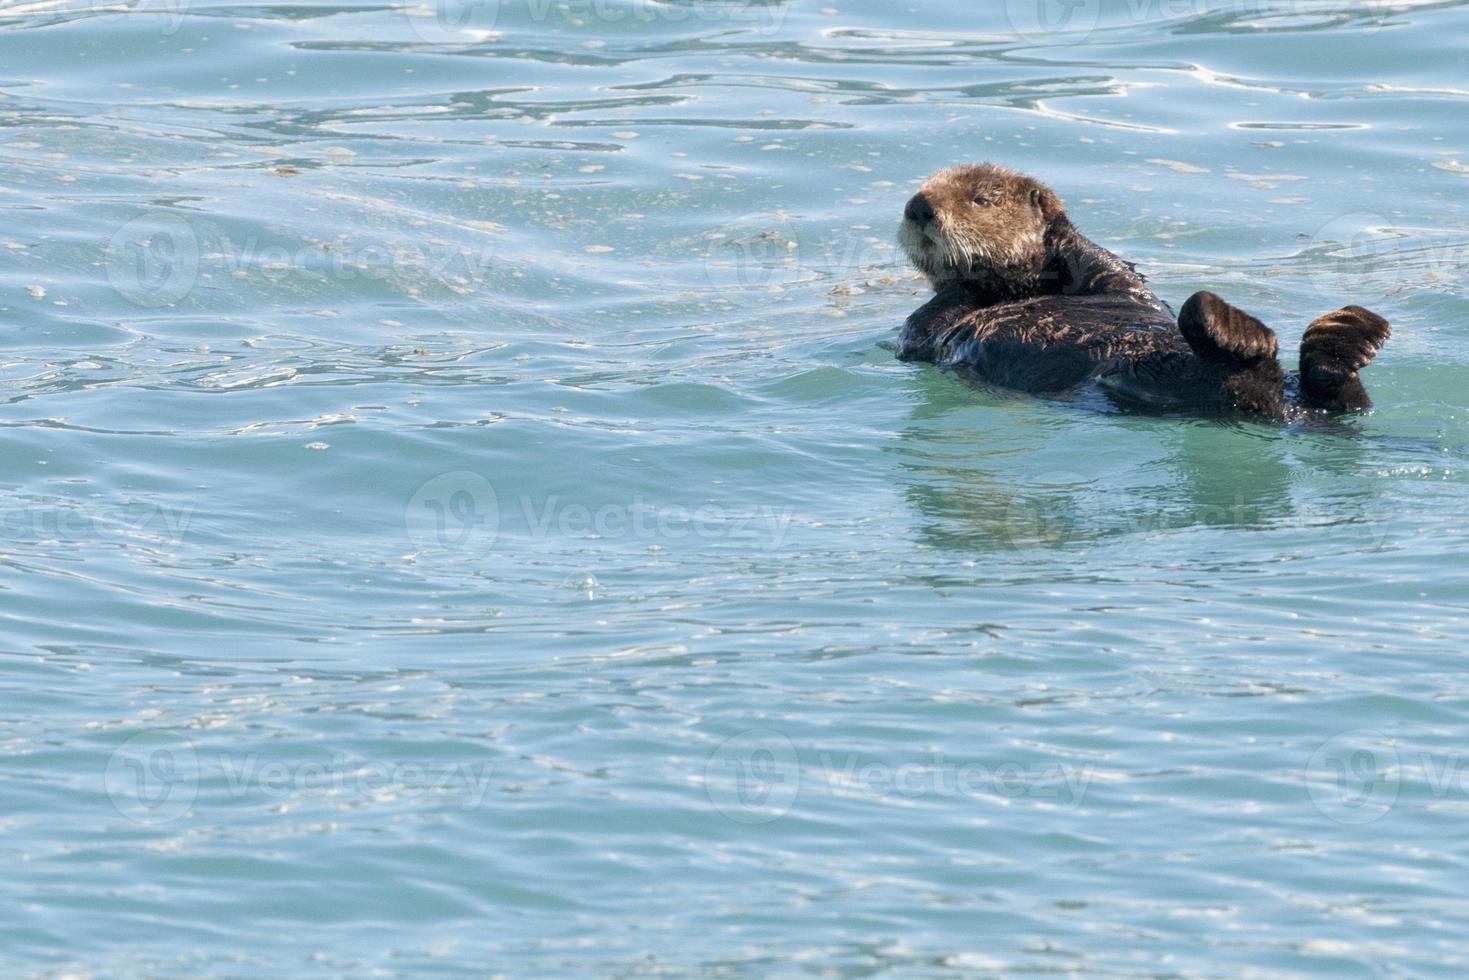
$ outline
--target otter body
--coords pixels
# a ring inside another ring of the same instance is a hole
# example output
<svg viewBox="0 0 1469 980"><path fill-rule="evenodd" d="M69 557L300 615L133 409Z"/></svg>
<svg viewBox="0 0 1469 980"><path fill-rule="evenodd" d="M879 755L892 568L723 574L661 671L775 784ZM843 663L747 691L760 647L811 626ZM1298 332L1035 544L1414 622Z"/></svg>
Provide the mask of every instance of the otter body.
<svg viewBox="0 0 1469 980"><path fill-rule="evenodd" d="M1356 372L1370 361L1391 331L1386 321L1359 307L1348 307L1313 322L1302 342L1300 375L1290 375L1278 364L1276 336L1263 324L1209 292L1193 295L1177 317L1129 264L1076 231L1055 193L1032 179L998 166L978 165L940 171L908 202L898 236L906 254L934 287L936 296L908 318L899 338L899 357L965 367L991 383L1030 392L1059 392L1094 383L1115 400L1130 406L1162 410L1237 411L1278 418L1313 409L1352 410L1371 406Z"/></svg>
<svg viewBox="0 0 1469 980"><path fill-rule="evenodd" d="M1050 295L988 303L961 284L948 286L909 318L899 338L900 358L966 366L991 383L1032 392L1057 392L1096 378L1105 366L1117 358L1140 357L1149 353L1188 350L1178 333L1175 317L1165 306L1140 303L1126 294Z"/></svg>

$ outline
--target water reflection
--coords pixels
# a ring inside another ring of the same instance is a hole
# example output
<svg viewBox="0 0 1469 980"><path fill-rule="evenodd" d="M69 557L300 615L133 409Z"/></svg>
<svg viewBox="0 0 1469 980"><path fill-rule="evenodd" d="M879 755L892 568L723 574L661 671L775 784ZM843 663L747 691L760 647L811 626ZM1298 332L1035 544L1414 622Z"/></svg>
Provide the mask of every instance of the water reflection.
<svg viewBox="0 0 1469 980"><path fill-rule="evenodd" d="M1299 466L1291 430L1245 421L1131 415L1115 412L1084 395L1069 399L1045 399L997 391L949 371L918 365L908 389L913 398L910 421L897 448L905 496L921 518L921 534L931 545L979 554L1096 545L1137 552L1176 532L1201 529L1264 530L1302 521L1294 491L1293 471ZM1329 451L1336 469L1352 470L1358 451L1352 439L1336 439ZM1116 451L1097 451L1110 443Z"/></svg>

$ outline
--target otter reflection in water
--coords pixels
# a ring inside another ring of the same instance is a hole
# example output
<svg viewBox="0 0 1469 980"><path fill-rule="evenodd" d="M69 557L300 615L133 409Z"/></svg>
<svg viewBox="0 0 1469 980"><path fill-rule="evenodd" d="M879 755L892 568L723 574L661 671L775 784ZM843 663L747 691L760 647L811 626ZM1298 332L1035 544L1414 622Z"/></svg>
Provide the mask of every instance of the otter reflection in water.
<svg viewBox="0 0 1469 980"><path fill-rule="evenodd" d="M1359 306L1349 306L1314 320L1302 339L1298 373L1287 373L1278 362L1276 335L1264 324L1207 291L1193 295L1176 318L1132 266L1080 234L1069 220L1057 195L1039 182L1001 166L985 164L946 169L933 175L907 204L898 237L910 260L931 282L936 296L909 317L898 342L900 358L966 366L987 382L1031 392L1056 392L1094 383L1120 404L1147 408L1204 411L1234 410L1284 420L1310 412L1361 410L1371 404L1358 376L1391 334L1388 321Z"/></svg>

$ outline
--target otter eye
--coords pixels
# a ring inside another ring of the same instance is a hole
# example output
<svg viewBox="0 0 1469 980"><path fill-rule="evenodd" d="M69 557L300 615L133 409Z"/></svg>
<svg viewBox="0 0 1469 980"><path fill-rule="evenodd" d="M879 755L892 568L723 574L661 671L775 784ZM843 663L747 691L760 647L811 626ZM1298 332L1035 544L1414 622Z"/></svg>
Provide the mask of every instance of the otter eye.
<svg viewBox="0 0 1469 980"><path fill-rule="evenodd" d="M978 194L973 198L973 202L980 207L986 207L990 206L991 202L989 198L983 194Z"/></svg>

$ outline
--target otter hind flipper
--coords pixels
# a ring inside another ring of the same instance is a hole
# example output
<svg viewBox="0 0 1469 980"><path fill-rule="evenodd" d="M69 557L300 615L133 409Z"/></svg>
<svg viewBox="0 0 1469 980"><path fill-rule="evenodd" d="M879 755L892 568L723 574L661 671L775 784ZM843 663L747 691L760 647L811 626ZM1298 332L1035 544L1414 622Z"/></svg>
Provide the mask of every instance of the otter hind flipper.
<svg viewBox="0 0 1469 980"><path fill-rule="evenodd" d="M1186 341L1197 356L1208 362L1249 362L1276 356L1278 348L1276 334L1257 319L1230 305L1214 293L1202 291L1189 297L1178 316L1179 327Z"/></svg>
<svg viewBox="0 0 1469 980"><path fill-rule="evenodd" d="M1355 304L1320 317L1307 328L1302 340L1300 352L1300 378L1302 395L1314 407L1343 411L1368 409L1372 404L1357 373L1369 364L1390 336L1391 328L1388 320Z"/></svg>

